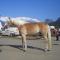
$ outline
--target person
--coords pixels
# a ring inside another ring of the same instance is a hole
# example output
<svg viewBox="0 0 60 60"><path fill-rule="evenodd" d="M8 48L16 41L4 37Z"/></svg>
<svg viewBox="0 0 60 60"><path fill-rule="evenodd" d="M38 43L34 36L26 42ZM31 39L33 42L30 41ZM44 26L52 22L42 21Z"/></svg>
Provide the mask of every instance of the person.
<svg viewBox="0 0 60 60"><path fill-rule="evenodd" d="M58 28L56 31L56 41L59 41L60 31Z"/></svg>

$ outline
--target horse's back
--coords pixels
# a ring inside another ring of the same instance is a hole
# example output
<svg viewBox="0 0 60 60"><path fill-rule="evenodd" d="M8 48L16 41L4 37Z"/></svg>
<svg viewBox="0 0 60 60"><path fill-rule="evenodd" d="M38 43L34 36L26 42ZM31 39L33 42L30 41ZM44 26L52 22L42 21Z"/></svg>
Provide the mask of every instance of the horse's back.
<svg viewBox="0 0 60 60"><path fill-rule="evenodd" d="M31 30L29 29L33 30L37 29L42 30L47 30L48 28L48 24L40 22L36 22L38 23L29 23L25 24L25 28L26 26L27 30Z"/></svg>
<svg viewBox="0 0 60 60"><path fill-rule="evenodd" d="M42 22L38 23L37 23L41 31L47 31L48 29L48 24L44 23L40 23Z"/></svg>

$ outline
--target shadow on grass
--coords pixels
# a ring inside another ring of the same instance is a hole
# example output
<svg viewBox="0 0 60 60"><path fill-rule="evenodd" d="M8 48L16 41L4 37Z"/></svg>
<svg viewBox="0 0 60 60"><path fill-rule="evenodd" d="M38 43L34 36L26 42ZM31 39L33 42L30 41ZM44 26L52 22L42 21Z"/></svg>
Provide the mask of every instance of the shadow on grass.
<svg viewBox="0 0 60 60"><path fill-rule="evenodd" d="M55 43L52 45L60 45L60 44Z"/></svg>
<svg viewBox="0 0 60 60"><path fill-rule="evenodd" d="M53 40L56 42L52 45L60 45L58 42L60 41L58 40L59 41Z"/></svg>
<svg viewBox="0 0 60 60"><path fill-rule="evenodd" d="M1 46L8 46L19 49L20 50L24 51L22 45L0 45ZM34 49L38 50L45 51L44 49L36 47L31 46L27 46L27 48ZM1 53L3 51L1 50L0 50Z"/></svg>
<svg viewBox="0 0 60 60"><path fill-rule="evenodd" d="M0 53L2 52L2 49L0 48ZM3 45L0 45L0 47L1 47Z"/></svg>
<svg viewBox="0 0 60 60"><path fill-rule="evenodd" d="M2 52L1 48L0 51L1 52Z"/></svg>

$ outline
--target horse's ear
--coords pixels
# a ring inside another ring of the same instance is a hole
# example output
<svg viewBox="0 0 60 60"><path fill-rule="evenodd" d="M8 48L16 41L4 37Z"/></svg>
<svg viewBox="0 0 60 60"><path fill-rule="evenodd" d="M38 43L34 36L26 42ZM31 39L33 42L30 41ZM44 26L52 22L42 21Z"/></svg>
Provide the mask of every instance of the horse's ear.
<svg viewBox="0 0 60 60"><path fill-rule="evenodd" d="M10 23L12 23L12 21L10 17L8 17Z"/></svg>
<svg viewBox="0 0 60 60"><path fill-rule="evenodd" d="M12 20L10 19L12 18L8 17L9 20Z"/></svg>

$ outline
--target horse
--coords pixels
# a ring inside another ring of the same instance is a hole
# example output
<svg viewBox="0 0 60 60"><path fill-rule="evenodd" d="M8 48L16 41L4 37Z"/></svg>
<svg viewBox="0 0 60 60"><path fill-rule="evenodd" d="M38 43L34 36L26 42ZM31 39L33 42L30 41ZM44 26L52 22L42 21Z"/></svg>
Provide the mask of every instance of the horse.
<svg viewBox="0 0 60 60"><path fill-rule="evenodd" d="M34 23L26 23L22 25L18 25L17 23L18 26L17 27L22 38L22 42L23 50L26 51L27 49L27 40L26 39L27 35L31 35L41 32L45 40L45 46L44 50L46 51L51 50L52 47L51 36L50 26L48 24L40 22L36 22ZM10 23L11 25L11 23L15 24L17 24L11 21Z"/></svg>

